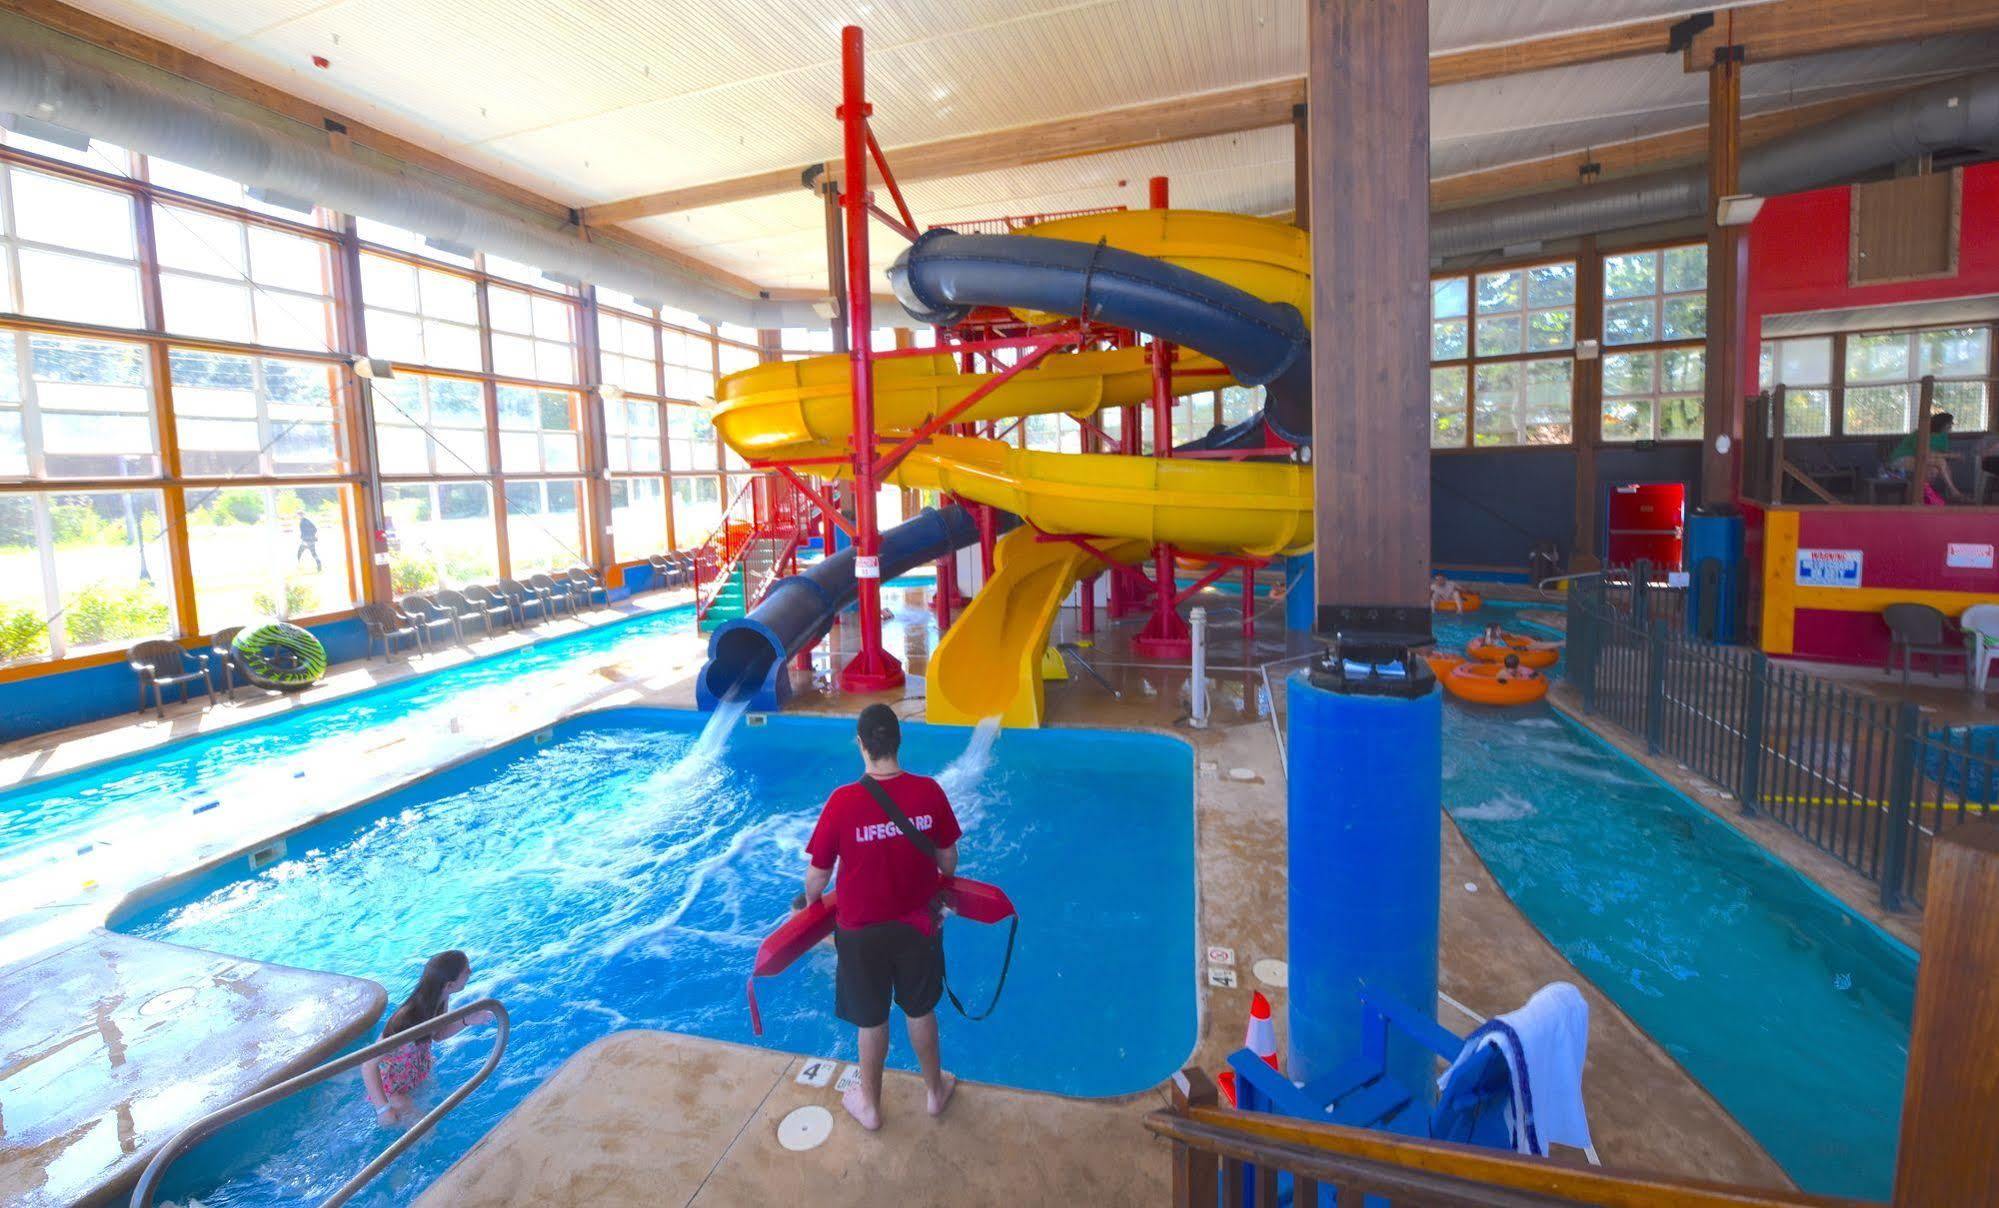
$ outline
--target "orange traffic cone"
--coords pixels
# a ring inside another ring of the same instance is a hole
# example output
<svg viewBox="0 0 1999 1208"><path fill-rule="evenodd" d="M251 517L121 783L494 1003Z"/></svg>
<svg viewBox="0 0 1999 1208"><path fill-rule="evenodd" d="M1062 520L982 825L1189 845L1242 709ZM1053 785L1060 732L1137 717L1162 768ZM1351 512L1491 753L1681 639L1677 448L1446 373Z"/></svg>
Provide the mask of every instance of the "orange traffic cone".
<svg viewBox="0 0 1999 1208"><path fill-rule="evenodd" d="M1281 1071L1270 1004L1261 991L1253 993L1244 1046L1260 1057L1275 1070ZM1234 1070L1224 1070L1216 1077L1217 1088L1230 1107L1237 1105Z"/></svg>

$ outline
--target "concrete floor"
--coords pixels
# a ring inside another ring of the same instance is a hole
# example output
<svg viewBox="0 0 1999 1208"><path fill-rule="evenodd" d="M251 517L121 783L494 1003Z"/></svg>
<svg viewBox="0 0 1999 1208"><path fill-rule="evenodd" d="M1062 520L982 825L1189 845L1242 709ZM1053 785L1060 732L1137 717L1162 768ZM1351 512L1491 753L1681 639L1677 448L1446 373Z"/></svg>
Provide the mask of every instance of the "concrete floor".
<svg viewBox="0 0 1999 1208"><path fill-rule="evenodd" d="M264 964L97 931L31 962L0 971L0 1151L0 1202L23 1207L106 1203L128 1194L153 1149L198 1117L329 1059L376 1020L384 1005L383 989L371 981Z"/></svg>
<svg viewBox="0 0 1999 1208"><path fill-rule="evenodd" d="M1113 1203L1157 1202L1165 1188L1166 1158L1139 1121L1163 1101L1157 1092L1116 1100L1075 1100L977 1085L962 1088L947 1121L934 1125L906 1107L910 1084L892 1079L889 1129L868 1138L840 1119L824 1147L796 1156L776 1146L776 1122L793 1107L815 1102L838 1110L833 1092L794 1085L792 1058L658 1032L611 1037L574 1058L426 1195L425 1203L750 1203L810 1196L840 1202L1039 1202L1056 1194ZM1258 638L1247 644L1239 637L1240 598L1208 593L1214 728L1199 732L1177 725L1187 710L1188 669L1146 663L1128 653L1139 619L1100 623L1086 657L1118 695L1083 675L1049 686L1050 724L1164 730L1190 741L1195 750L1199 943L1233 947L1242 984L1235 990L1203 989L1197 1064L1214 1071L1241 1040L1256 960L1285 954L1282 860L1285 790L1270 697L1260 665L1305 649L1281 630L1282 601L1263 601ZM1548 980L1582 984L1593 1008L1591 1058L1585 1091L1605 1164L1767 1186L1786 1184L1775 1164L1675 1063L1575 972L1514 908L1445 820L1440 984L1449 999L1480 1016L1512 1008ZM689 708L702 644L690 635L635 658L591 660L531 710L492 721L494 743L580 709L642 702ZM903 691L886 695L906 717L922 715L922 668L935 635L923 606L928 589L891 589L887 641L913 673ZM862 701L831 690L832 672L852 651L852 635L842 626L797 675L800 709L851 714ZM46 768L88 761L87 751L130 749L132 726L107 725L11 753ZM108 900L147 882L139 879L72 907L64 917L103 918ZM1441 1000L1438 1018L1461 1033L1477 1021ZM67 1007L73 1028L91 1022L90 999L71 995ZM137 1081L163 1086L180 1075L146 1062ZM371 780L344 805L386 790L398 776ZM1282 1026L1282 989L1265 986ZM1056 636L1076 641L1072 614ZM62 1160L53 1150L40 1152L40 1168ZM323 1032L329 1046L341 1031L328 1019ZM224 1032L249 1021L216 1019ZM239 849L262 836L235 835ZM1270 669L1275 681L1296 662Z"/></svg>

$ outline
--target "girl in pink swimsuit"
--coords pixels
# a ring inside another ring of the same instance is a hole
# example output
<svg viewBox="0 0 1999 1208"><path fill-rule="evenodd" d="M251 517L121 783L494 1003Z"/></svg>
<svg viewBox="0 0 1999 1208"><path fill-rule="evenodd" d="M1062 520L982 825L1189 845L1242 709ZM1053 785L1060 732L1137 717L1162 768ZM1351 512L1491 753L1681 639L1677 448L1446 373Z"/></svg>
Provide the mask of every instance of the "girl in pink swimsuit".
<svg viewBox="0 0 1999 1208"><path fill-rule="evenodd" d="M487 1013L442 1026L425 1038L414 1040L361 1065L368 1101L376 1107L378 1120L384 1125L404 1124L415 1114L411 1093L427 1079L432 1069L432 1042L454 1035L470 1023L490 1020ZM461 950L449 950L430 957L414 990L386 1020L382 1033L385 1038L435 1018L448 1010L450 995L464 989L470 974L469 960Z"/></svg>

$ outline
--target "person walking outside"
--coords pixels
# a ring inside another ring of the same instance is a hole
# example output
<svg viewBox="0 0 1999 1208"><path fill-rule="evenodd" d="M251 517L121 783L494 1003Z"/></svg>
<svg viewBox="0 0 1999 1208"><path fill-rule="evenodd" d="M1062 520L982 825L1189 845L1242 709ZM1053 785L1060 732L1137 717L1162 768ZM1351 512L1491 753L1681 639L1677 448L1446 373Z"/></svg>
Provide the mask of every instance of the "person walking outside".
<svg viewBox="0 0 1999 1208"><path fill-rule="evenodd" d="M881 1128L883 1071L888 1047L891 1003L901 1008L926 1089L929 1115L944 1113L957 1081L942 1069L935 1009L944 989L945 971L940 922L941 880L956 869L961 829L945 793L934 779L905 771L899 764L900 724L893 710L879 702L864 709L857 719L857 741L865 767L861 780L835 790L825 804L806 849L811 862L804 884L804 902L817 903L838 871L834 936L837 959L835 1015L858 1029L862 1079L843 1097L843 1107L868 1131Z"/></svg>
<svg viewBox="0 0 1999 1208"><path fill-rule="evenodd" d="M317 538L317 526L307 515L301 514L299 518L298 531L299 546L295 556L295 564L300 563L309 553L314 563L316 573L323 573L323 565L316 546Z"/></svg>

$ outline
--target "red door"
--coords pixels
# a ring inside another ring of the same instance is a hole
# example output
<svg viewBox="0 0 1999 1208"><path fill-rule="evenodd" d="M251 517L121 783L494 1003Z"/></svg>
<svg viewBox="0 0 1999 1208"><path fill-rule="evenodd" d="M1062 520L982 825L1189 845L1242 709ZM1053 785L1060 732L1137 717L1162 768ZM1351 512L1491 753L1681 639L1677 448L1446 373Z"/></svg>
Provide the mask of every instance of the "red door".
<svg viewBox="0 0 1999 1208"><path fill-rule="evenodd" d="M1675 572L1683 570L1686 487L1684 483L1628 483L1613 487L1609 497L1607 532L1607 565L1627 567L1645 559L1657 571Z"/></svg>

